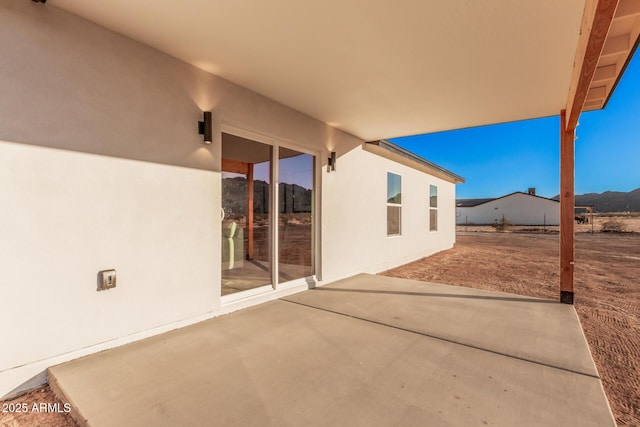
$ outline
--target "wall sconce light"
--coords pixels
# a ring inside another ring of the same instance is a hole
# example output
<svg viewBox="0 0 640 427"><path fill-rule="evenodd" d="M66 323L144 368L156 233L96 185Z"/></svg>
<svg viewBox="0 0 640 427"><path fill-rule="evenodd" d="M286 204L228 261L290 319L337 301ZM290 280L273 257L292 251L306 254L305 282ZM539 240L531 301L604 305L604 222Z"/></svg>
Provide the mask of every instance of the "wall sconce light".
<svg viewBox="0 0 640 427"><path fill-rule="evenodd" d="M198 130L199 134L203 135L203 139L205 144L211 144L213 139L212 138L212 114L209 110L204 112L204 117L203 121L198 121Z"/></svg>
<svg viewBox="0 0 640 427"><path fill-rule="evenodd" d="M330 157L328 159L327 168L327 172L335 171L336 169L336 153L337 152L333 151L330 153Z"/></svg>

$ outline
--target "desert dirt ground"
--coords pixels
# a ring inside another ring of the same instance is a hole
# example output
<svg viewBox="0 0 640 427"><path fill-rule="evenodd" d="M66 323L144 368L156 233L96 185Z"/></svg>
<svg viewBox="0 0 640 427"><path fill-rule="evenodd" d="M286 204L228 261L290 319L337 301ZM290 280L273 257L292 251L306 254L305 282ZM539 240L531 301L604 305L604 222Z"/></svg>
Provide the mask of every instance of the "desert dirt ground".
<svg viewBox="0 0 640 427"><path fill-rule="evenodd" d="M613 411L619 426L640 426L640 234L578 233L576 237L575 276L575 306ZM488 232L458 233L457 242L454 248L383 273L390 276L498 291L557 300L559 296L558 259L559 243L557 234L542 234L502 233Z"/></svg>
<svg viewBox="0 0 640 427"><path fill-rule="evenodd" d="M31 391L25 395L13 400L1 402L2 407L0 413L0 426L5 427L18 427L27 426L50 427L75 427L76 425L70 415L64 412L64 405L57 398L48 386L45 386ZM48 409L39 410L41 404L55 404L56 402L60 405L54 410L47 413Z"/></svg>
<svg viewBox="0 0 640 427"><path fill-rule="evenodd" d="M615 416L619 426L640 426L640 233L620 234L598 233L597 222L594 234L587 233L591 228L576 226L575 305ZM558 299L558 235L551 229L549 233L525 232L521 229L504 233L497 233L490 227L479 227L473 232L464 232L458 227L457 243L454 248L383 273L392 276L554 299ZM65 413L28 413L0 412L0 426L39 426L62 427L75 426L73 420ZM58 401L47 386L10 401L1 403L26 404L31 409L35 403L66 403ZM629 225L640 231L640 218Z"/></svg>

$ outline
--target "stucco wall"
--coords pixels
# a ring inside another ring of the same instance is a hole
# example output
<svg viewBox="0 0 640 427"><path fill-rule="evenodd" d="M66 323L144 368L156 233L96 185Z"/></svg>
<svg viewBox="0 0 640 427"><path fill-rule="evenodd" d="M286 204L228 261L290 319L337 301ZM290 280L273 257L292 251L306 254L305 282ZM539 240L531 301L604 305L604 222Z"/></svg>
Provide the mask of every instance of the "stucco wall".
<svg viewBox="0 0 640 427"><path fill-rule="evenodd" d="M317 187L318 201L319 272L324 283L355 273L380 271L451 246L454 240L454 186L362 150L362 141L264 97L49 5L24 1L0 0L0 214L0 266L2 273L2 305L0 324L5 325L0 362L0 397L43 380L45 367L305 288L305 284L223 306L220 297L220 145L222 129L240 129L267 142L298 147L318 155ZM386 238L386 170L403 174L403 237ZM439 232L428 232L428 183L438 184L440 197ZM196 128L204 110L214 111L214 144L204 145ZM118 288L104 292L96 292L97 271L110 268L118 270ZM329 151L338 152L338 171L326 173L326 159Z"/></svg>
<svg viewBox="0 0 640 427"><path fill-rule="evenodd" d="M475 224L482 225L491 224L501 220L503 216L509 221L515 225L559 225L559 202L551 200L519 193L517 193L476 206L463 208L461 207L456 209L456 223L461 225L468 224Z"/></svg>
<svg viewBox="0 0 640 427"><path fill-rule="evenodd" d="M324 248L323 255L323 273L330 277L340 277L362 272L376 273L453 246L455 239L455 185L360 149L351 151L338 159L338 171L325 177L323 183L323 216L322 220ZM386 224L387 172L399 174L402 178L402 236L387 236ZM429 184L438 186L438 231L429 231Z"/></svg>
<svg viewBox="0 0 640 427"><path fill-rule="evenodd" d="M0 270L3 276L0 321L3 326L3 349L0 353L0 372L93 345L211 311L219 300L219 282L213 279L219 275L219 263L213 261L218 249L215 237L217 224L204 219L215 217L215 192L220 173L13 143L0 142L0 256ZM111 268L117 269L117 288L97 293L97 272Z"/></svg>
<svg viewBox="0 0 640 427"><path fill-rule="evenodd" d="M343 151L359 145L361 141L296 111L151 48L52 6L12 0L0 0L0 52L3 62L0 84L0 115L3 124L0 128L0 140L11 141L208 170L219 170L220 123L225 123L316 149L326 145L330 150L339 145ZM215 144L206 147L195 130L204 110L213 110Z"/></svg>

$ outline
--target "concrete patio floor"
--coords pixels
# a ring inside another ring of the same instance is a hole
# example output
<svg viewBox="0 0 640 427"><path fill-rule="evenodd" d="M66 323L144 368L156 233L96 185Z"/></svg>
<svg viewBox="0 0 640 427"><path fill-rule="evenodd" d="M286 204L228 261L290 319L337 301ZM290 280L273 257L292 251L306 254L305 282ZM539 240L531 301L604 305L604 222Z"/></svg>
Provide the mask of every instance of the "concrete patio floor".
<svg viewBox="0 0 640 427"><path fill-rule="evenodd" d="M486 426L616 426L573 306L546 300L365 274L50 368L49 378L53 388L78 409L80 419L91 426L205 426Z"/></svg>

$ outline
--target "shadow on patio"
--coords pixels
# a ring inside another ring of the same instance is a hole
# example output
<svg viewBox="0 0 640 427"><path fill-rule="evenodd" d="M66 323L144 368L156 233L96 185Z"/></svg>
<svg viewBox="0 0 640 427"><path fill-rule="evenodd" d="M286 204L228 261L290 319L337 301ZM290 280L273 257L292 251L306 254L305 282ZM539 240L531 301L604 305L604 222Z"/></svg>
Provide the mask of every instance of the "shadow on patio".
<svg viewBox="0 0 640 427"><path fill-rule="evenodd" d="M573 306L546 300L365 274L344 280L51 368L50 381L79 411L81 419L93 426L147 425L315 425L383 426L394 425L602 426L615 424Z"/></svg>

